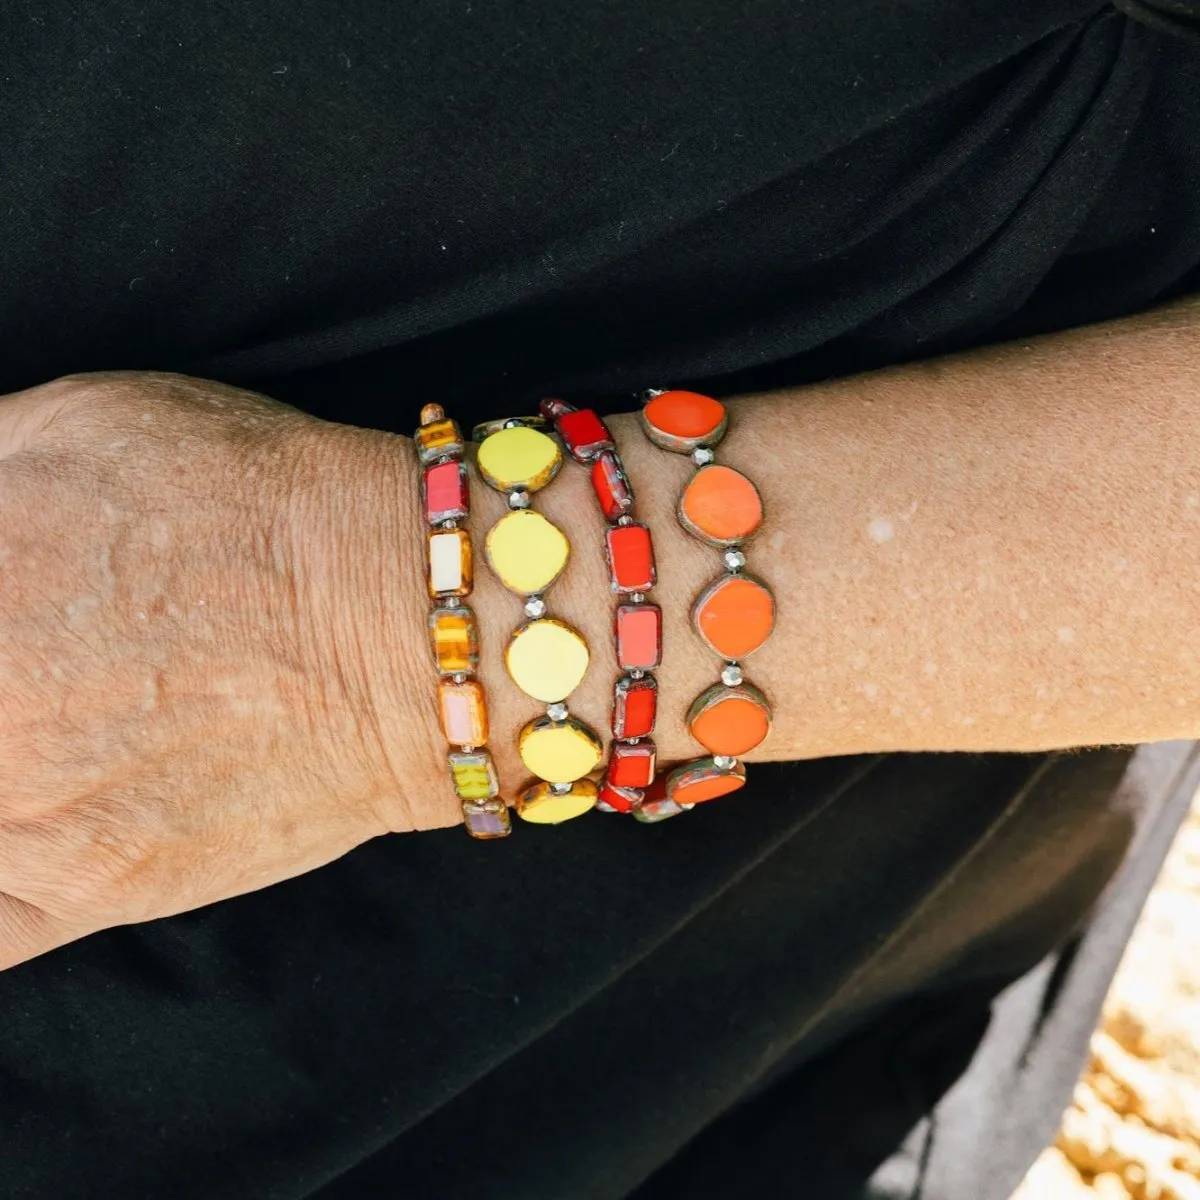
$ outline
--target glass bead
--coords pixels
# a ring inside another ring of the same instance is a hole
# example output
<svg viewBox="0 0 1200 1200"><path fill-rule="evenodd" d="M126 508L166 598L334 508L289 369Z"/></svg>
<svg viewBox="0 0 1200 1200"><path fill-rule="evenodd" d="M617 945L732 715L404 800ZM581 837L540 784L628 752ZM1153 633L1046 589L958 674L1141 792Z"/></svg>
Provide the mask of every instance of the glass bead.
<svg viewBox="0 0 1200 1200"><path fill-rule="evenodd" d="M526 694L543 703L552 704L563 700L576 689L586 674L590 660L589 649L585 638L569 624L555 618L545 617L523 623L513 632L505 652L505 665L514 683Z"/></svg>
<svg viewBox="0 0 1200 1200"><path fill-rule="evenodd" d="M727 428L727 415L724 405L711 397L684 390L669 390L654 396L641 411L642 424L649 439L662 448L676 453L689 454L697 448L714 446L722 440Z"/></svg>
<svg viewBox="0 0 1200 1200"><path fill-rule="evenodd" d="M772 634L775 622L775 607L771 592L763 582L750 574L722 575L699 594L693 606L691 617L694 626L703 641L721 658L731 661L744 659L762 646Z"/></svg>
<svg viewBox="0 0 1200 1200"><path fill-rule="evenodd" d="M560 415L555 420L555 427L567 451L576 462L586 464L592 461L601 451L614 449L614 443L607 427L602 420L593 410L584 409Z"/></svg>
<svg viewBox="0 0 1200 1200"><path fill-rule="evenodd" d="M519 753L527 768L537 777L548 782L573 782L589 774L601 761L603 749L600 739L590 728L572 717L564 722L554 722L544 717L526 724L519 736Z"/></svg>
<svg viewBox="0 0 1200 1200"><path fill-rule="evenodd" d="M562 465L562 452L557 442L545 433L524 424L510 428L501 428L487 437L479 447L476 462L481 475L490 487L507 494L518 488L533 492L543 488L554 479Z"/></svg>
<svg viewBox="0 0 1200 1200"><path fill-rule="evenodd" d="M744 764L738 763L731 768L723 768L717 765L710 756L683 764L669 773L666 785L668 798L680 805L690 805L705 802L743 788L747 780Z"/></svg>
<svg viewBox="0 0 1200 1200"><path fill-rule="evenodd" d="M482 746L488 740L488 719L485 699L482 685L473 680L458 682L450 677L439 680L438 690L439 708L443 735L452 746Z"/></svg>
<svg viewBox="0 0 1200 1200"><path fill-rule="evenodd" d="M485 748L471 751L451 750L448 755L448 763L455 790L460 799L467 801L483 801L497 796L499 792L499 781L491 755Z"/></svg>
<svg viewBox="0 0 1200 1200"><path fill-rule="evenodd" d="M472 430L472 442L481 443L493 434L505 429L521 427L546 432L551 429L551 422L540 416L534 415L523 415L523 416L499 418L475 425Z"/></svg>
<svg viewBox="0 0 1200 1200"><path fill-rule="evenodd" d="M654 586L656 581L656 572L651 532L646 525L638 523L611 526L606 532L606 553L612 589L617 593L645 592Z"/></svg>
<svg viewBox="0 0 1200 1200"><path fill-rule="evenodd" d="M605 810L620 813L630 813L643 801L644 792L637 788L622 788L614 787L610 782L605 782L599 789L597 807L603 806Z"/></svg>
<svg viewBox="0 0 1200 1200"><path fill-rule="evenodd" d="M631 510L634 500L632 487L624 471L623 464L615 451L606 450L599 453L593 461L591 476L592 485L601 509L607 520L615 521Z"/></svg>
<svg viewBox="0 0 1200 1200"><path fill-rule="evenodd" d="M762 692L751 684L745 683L733 688L721 684L713 685L696 698L687 714L686 723L693 738L714 756L741 757L760 745L771 730L771 707Z"/></svg>
<svg viewBox="0 0 1200 1200"><path fill-rule="evenodd" d="M546 397L539 402L539 412L542 418L550 422L555 422L559 417L578 411L573 405L559 398Z"/></svg>
<svg viewBox="0 0 1200 1200"><path fill-rule="evenodd" d="M460 462L452 461L425 467L421 483L421 496L426 522L433 527L447 520L460 520L468 517L470 504L468 477L466 465Z"/></svg>
<svg viewBox="0 0 1200 1200"><path fill-rule="evenodd" d="M460 605L455 607L440 607L432 610L428 619L428 625L433 656L438 670L442 675L471 674L477 669L479 661L479 643L475 616L469 608Z"/></svg>
<svg viewBox="0 0 1200 1200"><path fill-rule="evenodd" d="M651 675L637 680L624 675L615 685L612 713L612 731L614 738L623 739L648 736L653 731L656 719L657 697L657 683Z"/></svg>
<svg viewBox="0 0 1200 1200"><path fill-rule="evenodd" d="M427 538L428 558L428 589L431 597L446 596L462 597L471 593L473 581L471 545L468 533L461 529L431 531Z"/></svg>
<svg viewBox="0 0 1200 1200"><path fill-rule="evenodd" d="M532 785L519 795L516 806L518 814L526 821L538 824L556 824L581 816L595 807L598 794L597 784L590 779L578 779L572 783L566 791L555 791L549 783L543 782Z"/></svg>
<svg viewBox="0 0 1200 1200"><path fill-rule="evenodd" d="M615 637L617 661L621 670L653 670L660 664L662 652L662 620L660 608L656 604L642 603L617 605L615 617Z"/></svg>
<svg viewBox="0 0 1200 1200"><path fill-rule="evenodd" d="M708 465L697 470L683 491L679 504L678 517L685 529L701 540L719 547L736 546L752 535L762 525L763 509L761 498L753 483L742 473L724 465Z"/></svg>
<svg viewBox="0 0 1200 1200"><path fill-rule="evenodd" d="M424 465L428 465L443 457L456 458L461 457L464 447L462 434L455 420L443 418L422 424L414 434L414 442L417 449L419 461Z"/></svg>
<svg viewBox="0 0 1200 1200"><path fill-rule="evenodd" d="M539 512L532 510L516 510L504 515L490 528L485 540L485 553L490 566L505 587L523 596L540 593L552 584L566 566L570 551L569 542L560 529Z"/></svg>
<svg viewBox="0 0 1200 1200"><path fill-rule="evenodd" d="M511 831L511 822L508 809L505 803L499 798L477 802L463 801L462 809L466 830L474 839L487 840L508 836Z"/></svg>
<svg viewBox="0 0 1200 1200"><path fill-rule="evenodd" d="M649 738L636 743L614 742L611 746L606 778L613 786L643 789L649 786L655 776L656 752L654 744Z"/></svg>

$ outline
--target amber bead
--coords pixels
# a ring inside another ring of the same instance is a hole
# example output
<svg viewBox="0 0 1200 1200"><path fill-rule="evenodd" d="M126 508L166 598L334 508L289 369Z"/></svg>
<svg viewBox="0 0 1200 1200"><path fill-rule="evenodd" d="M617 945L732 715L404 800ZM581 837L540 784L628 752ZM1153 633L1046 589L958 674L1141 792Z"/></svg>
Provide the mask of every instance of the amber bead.
<svg viewBox="0 0 1200 1200"><path fill-rule="evenodd" d="M426 466L444 457L453 458L461 457L464 447L463 439L458 424L451 419L434 419L417 429L414 438L420 462Z"/></svg>
<svg viewBox="0 0 1200 1200"><path fill-rule="evenodd" d="M444 675L469 674L477 670L479 659L479 646L476 621L472 610L462 605L455 607L439 607L431 611L428 622L432 652L439 672Z"/></svg>

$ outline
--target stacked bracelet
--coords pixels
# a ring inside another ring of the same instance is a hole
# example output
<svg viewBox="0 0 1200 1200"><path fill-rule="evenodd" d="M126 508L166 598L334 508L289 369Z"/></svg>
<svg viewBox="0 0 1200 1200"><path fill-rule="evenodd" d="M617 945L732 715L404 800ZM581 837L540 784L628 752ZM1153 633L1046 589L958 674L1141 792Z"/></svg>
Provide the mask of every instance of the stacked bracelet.
<svg viewBox="0 0 1200 1200"><path fill-rule="evenodd" d="M526 767L541 781L525 789L517 798L517 811L526 820L538 823L557 823L582 814L596 806L597 786L588 776L602 759L602 743L593 730L570 715L565 702L585 676L591 658L585 637L567 623L548 615L543 594L566 567L570 549L567 538L558 527L530 507L532 494L551 483L563 463L560 445L544 431L545 422L536 418L495 421L475 428L473 438L480 442L476 465L487 484L507 496L510 510L488 532L484 548L488 563L503 585L523 598L526 620L513 631L504 656L509 675L523 692L546 705L545 715L526 724L519 734L518 751Z"/></svg>
<svg viewBox="0 0 1200 1200"><path fill-rule="evenodd" d="M601 418L591 410L578 410L560 399L543 399L541 414L552 422L571 458L590 469L592 484L607 525L605 547L612 591L620 598L615 610L614 631L617 663L622 672L615 684L611 723L612 739L608 766L597 804L599 811L627 813L637 810L655 776L656 752L652 738L657 711L657 683L652 673L661 660L661 609L646 600L646 594L655 586L656 576L651 530L633 519L634 494L610 433Z"/></svg>
<svg viewBox="0 0 1200 1200"><path fill-rule="evenodd" d="M651 442L666 450L691 456L697 468L680 497L677 513L680 523L691 535L721 551L724 572L698 595L691 613L694 628L705 643L725 661L719 681L695 699L685 719L691 735L709 751L709 756L682 764L666 775L665 788L647 796L634 814L647 823L671 817L694 805L740 789L745 784L745 769L738 759L761 743L770 731L771 709L763 693L744 679L741 661L764 644L775 627L774 599L764 582L744 572L745 557L739 547L758 530L764 517L760 494L748 478L732 468L714 463L714 448L723 439L728 425L725 407L716 400L690 391L648 391L640 421Z"/></svg>
<svg viewBox="0 0 1200 1200"><path fill-rule="evenodd" d="M473 590L471 540L460 524L469 515L469 491L462 436L455 421L446 418L442 407L432 403L422 409L414 443L422 468L421 499L428 530L426 538L428 592L434 603L428 622L433 658L439 674L438 699L441 728L451 748L447 756L451 779L460 800L466 829L474 838L489 839L507 836L511 828L507 804L500 798L497 774L487 746L488 718L482 685L473 677L479 662L479 644L474 613L462 600Z"/></svg>

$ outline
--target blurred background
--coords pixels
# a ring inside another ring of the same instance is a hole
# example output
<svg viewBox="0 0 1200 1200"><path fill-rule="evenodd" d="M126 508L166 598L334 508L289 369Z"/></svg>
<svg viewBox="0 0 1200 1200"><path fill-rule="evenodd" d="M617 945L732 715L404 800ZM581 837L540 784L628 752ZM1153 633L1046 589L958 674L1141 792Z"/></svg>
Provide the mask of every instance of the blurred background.
<svg viewBox="0 0 1200 1200"><path fill-rule="evenodd" d="M1090 1063L1078 1085L1055 1145L1044 1153L1012 1200L1200 1200L1200 800L1198 796L1147 906L1107 1000L1101 1023L1092 1040Z"/></svg>

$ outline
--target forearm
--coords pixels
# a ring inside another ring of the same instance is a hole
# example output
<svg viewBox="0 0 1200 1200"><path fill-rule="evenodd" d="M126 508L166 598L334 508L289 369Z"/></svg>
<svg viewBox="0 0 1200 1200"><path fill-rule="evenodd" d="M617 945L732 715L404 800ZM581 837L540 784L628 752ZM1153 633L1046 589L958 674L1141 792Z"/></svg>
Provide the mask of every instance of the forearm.
<svg viewBox="0 0 1200 1200"><path fill-rule="evenodd" d="M886 750L1023 750L1200 735L1200 655L1190 634L1200 626L1200 311L1193 303L1122 322L799 389L734 399L721 460L748 473L763 492L768 519L748 551L748 568L772 585L778 600L778 627L770 644L745 663L746 673L774 702L773 734L750 758L791 759ZM679 529L672 513L690 464L648 445L631 414L610 420L637 493L639 516L654 528L666 633L657 742L664 762L696 754L681 720L692 697L715 679L719 665L689 627L690 600L719 572L718 558ZM569 464L538 505L572 537L572 563L549 595L551 608L588 635L594 666L571 706L597 729L605 729L615 669L601 529L584 471ZM484 676L491 694L495 750L509 788L525 780L511 747L518 727L538 709L508 681L501 664L505 637L520 618L520 604L480 568L476 599L484 640ZM473 491L476 543L503 508L503 499L480 486Z"/></svg>

